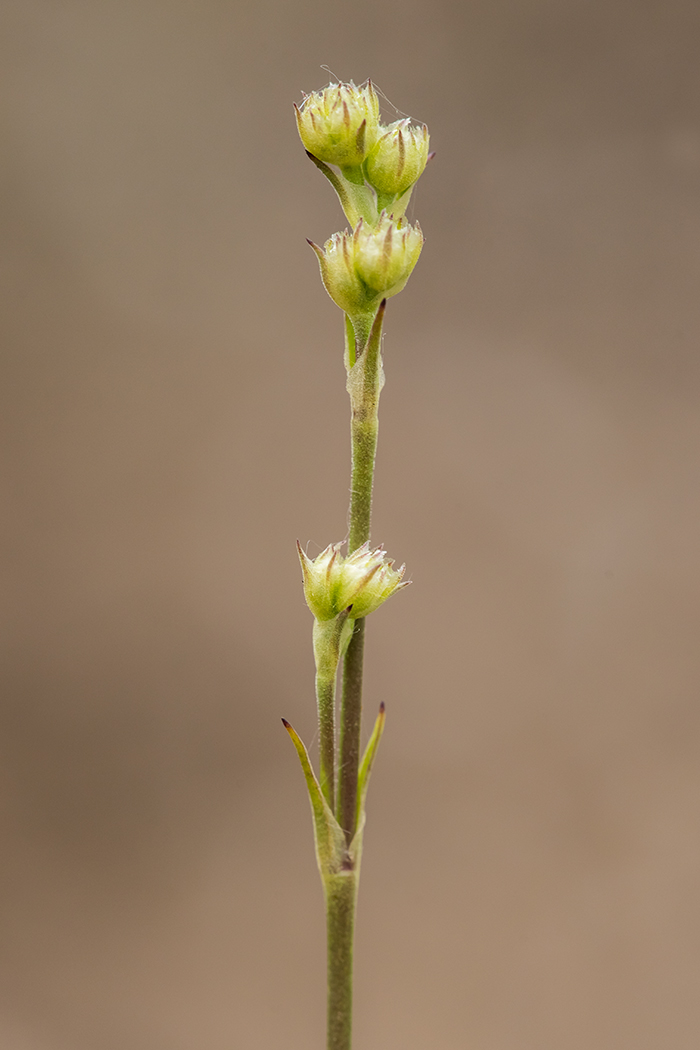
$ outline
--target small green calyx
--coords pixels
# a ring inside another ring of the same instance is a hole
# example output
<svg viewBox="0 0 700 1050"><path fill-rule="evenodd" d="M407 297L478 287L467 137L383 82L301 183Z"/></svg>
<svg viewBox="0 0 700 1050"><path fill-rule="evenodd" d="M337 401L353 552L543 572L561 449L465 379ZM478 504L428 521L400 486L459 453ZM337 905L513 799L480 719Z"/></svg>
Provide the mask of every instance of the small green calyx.
<svg viewBox="0 0 700 1050"><path fill-rule="evenodd" d="M318 258L323 282L333 301L351 317L361 314L375 313L381 299L393 296L402 290L418 260L424 241L420 225L411 226L401 219L395 220L384 212L374 228L360 219L353 232L345 231L333 235L322 248L309 241Z"/></svg>
<svg viewBox="0 0 700 1050"><path fill-rule="evenodd" d="M418 223L413 227L401 220L395 220L383 213L375 229L370 229L362 223L355 232L355 252L354 259L356 272L365 285L374 291L378 297L388 298L402 290L418 260L424 243L423 235Z"/></svg>
<svg viewBox="0 0 700 1050"><path fill-rule="evenodd" d="M298 130L304 147L315 157L325 163L351 169L360 167L376 141L379 124L379 101L372 85L369 81L358 88L352 83L331 83L324 89L306 96L300 108L295 105Z"/></svg>
<svg viewBox="0 0 700 1050"><path fill-rule="evenodd" d="M351 620L365 617L374 611L396 591L407 586L409 581L402 582L405 566L396 571L393 567L394 562L386 560L385 552L381 548L371 551L367 542L347 557L340 554L341 544L331 544L315 559L310 559L297 542L302 571L306 602L317 621L329 621L346 611Z"/></svg>
<svg viewBox="0 0 700 1050"><path fill-rule="evenodd" d="M381 196L394 198L403 194L415 183L424 171L428 159L429 145L429 134L426 125L418 127L411 125L410 118L398 121L386 127L380 126L378 140L365 161L365 172L367 180Z"/></svg>

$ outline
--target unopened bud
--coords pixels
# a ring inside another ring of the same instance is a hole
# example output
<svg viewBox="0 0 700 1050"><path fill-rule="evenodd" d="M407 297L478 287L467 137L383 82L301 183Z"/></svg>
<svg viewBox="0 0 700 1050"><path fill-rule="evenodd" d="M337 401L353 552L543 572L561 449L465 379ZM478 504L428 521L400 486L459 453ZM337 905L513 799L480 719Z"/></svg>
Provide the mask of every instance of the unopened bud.
<svg viewBox="0 0 700 1050"><path fill-rule="evenodd" d="M349 556L343 557L340 553L341 544L330 545L315 559L310 559L298 544L299 557L302 569L306 602L317 621L331 620L349 608L349 618L356 619L365 617L375 610L396 591L409 584L402 581L405 570L403 565L398 571L393 568L394 561L386 561L385 553L381 548L371 551L367 542Z"/></svg>
<svg viewBox="0 0 700 1050"><path fill-rule="evenodd" d="M387 127L380 126L378 140L369 154L365 163L365 173L368 181L381 195L394 197L401 195L413 185L424 171L428 159L429 139L428 128L424 125L418 127L411 125L410 119L405 119L396 122Z"/></svg>
<svg viewBox="0 0 700 1050"><path fill-rule="evenodd" d="M342 168L355 168L362 164L375 143L379 124L379 101L372 85L370 81L358 88L352 83L333 83L324 89L306 96L301 108L295 107L298 130L304 146L313 156L326 163L338 165Z"/></svg>
<svg viewBox="0 0 700 1050"><path fill-rule="evenodd" d="M351 316L368 313L376 309L381 299L391 297L403 289L419 257L423 244L423 236L418 223L414 228L402 220L395 221L383 213L375 229L361 219L352 233L345 231L334 235L325 244L323 249L309 241L319 260L323 282L329 294L339 307Z"/></svg>
<svg viewBox="0 0 700 1050"><path fill-rule="evenodd" d="M363 223L359 224L354 236L355 244L354 260L357 274L367 287L385 298L391 297L403 289L420 256L424 239L418 222L414 228L402 220L396 221L383 213L376 228L371 229Z"/></svg>

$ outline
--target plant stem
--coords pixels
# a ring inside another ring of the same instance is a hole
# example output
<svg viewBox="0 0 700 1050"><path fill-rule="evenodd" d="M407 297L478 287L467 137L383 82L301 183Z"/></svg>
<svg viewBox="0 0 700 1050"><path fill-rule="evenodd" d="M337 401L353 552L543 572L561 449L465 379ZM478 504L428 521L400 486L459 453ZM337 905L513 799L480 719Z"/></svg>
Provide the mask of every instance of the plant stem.
<svg viewBox="0 0 700 1050"><path fill-rule="evenodd" d="M349 509L349 530L348 550L349 554L370 539L372 491L378 432L378 408L383 379L380 350L382 327L386 301L383 301L369 332L366 348L358 349L356 362L348 377L348 388L351 400L351 497Z"/></svg>
<svg viewBox="0 0 700 1050"><path fill-rule="evenodd" d="M354 325L358 345L347 344L348 382L352 411L351 426L352 469L348 554L369 540L373 478L378 429L378 403L383 380L380 351L382 324L386 302L384 300L366 335L363 325ZM351 1050L352 1002L352 964L355 906L359 873L359 850L347 852L347 869L324 877L327 917L328 1000L327 1029L327 1050ZM349 847L356 830L360 749L364 639L364 619L358 619L344 659L338 770L336 816ZM321 769L324 773L324 724L321 720ZM345 336L350 336L353 325L347 324Z"/></svg>
<svg viewBox="0 0 700 1050"><path fill-rule="evenodd" d="M340 760L339 765L337 819L349 843L354 833L357 816L357 787L360 756L360 745L365 624L365 619L358 619L343 662L342 697L340 739Z"/></svg>
<svg viewBox="0 0 700 1050"><path fill-rule="evenodd" d="M320 787L329 806L333 811L335 803L335 703L337 670L340 657L340 644L342 632L347 619L347 612L329 621L315 621L313 631L313 643L316 668L316 693L319 724L320 752Z"/></svg>
<svg viewBox="0 0 700 1050"><path fill-rule="evenodd" d="M351 431L352 469L348 553L352 553L370 538L373 478L378 432L378 405L383 379L380 350L382 326L386 302L383 301L372 326L366 346L358 352L356 362L348 374L348 388L351 399ZM344 659L341 716L337 817L349 843L355 832L357 804L357 786L360 751L364 641L364 619L358 619Z"/></svg>
<svg viewBox="0 0 700 1050"><path fill-rule="evenodd" d="M335 804L335 677L329 679L316 674L316 692L319 727L320 773L319 780L322 792L332 810Z"/></svg>
<svg viewBox="0 0 700 1050"><path fill-rule="evenodd" d="M327 919L328 998L327 1003L327 1050L351 1050L352 1004L352 961L355 905L357 881L355 872L349 871L329 876L325 880Z"/></svg>

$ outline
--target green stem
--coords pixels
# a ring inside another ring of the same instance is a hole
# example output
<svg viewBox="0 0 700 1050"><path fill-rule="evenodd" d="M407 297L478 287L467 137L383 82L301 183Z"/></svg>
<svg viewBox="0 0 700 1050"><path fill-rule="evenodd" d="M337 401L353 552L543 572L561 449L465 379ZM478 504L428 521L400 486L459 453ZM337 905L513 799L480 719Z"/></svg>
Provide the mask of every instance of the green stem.
<svg viewBox="0 0 700 1050"><path fill-rule="evenodd" d="M315 621L313 631L313 644L316 667L316 693L319 724L320 752L320 787L329 806L333 811L335 804L335 700L337 671L340 655L340 642L343 627L349 615L345 612L329 621Z"/></svg>
<svg viewBox="0 0 700 1050"><path fill-rule="evenodd" d="M351 401L351 450L352 462L348 551L349 555L370 538L372 490L378 431L378 409L380 393L384 382L381 361L381 337L386 300L383 300L369 330L365 347L358 352L356 361L348 376L348 389Z"/></svg>
<svg viewBox="0 0 700 1050"><path fill-rule="evenodd" d="M358 618L344 660L343 667L338 794L338 802L336 814L338 822L345 832L347 842L351 840L356 827L357 813L357 792L360 748L365 621Z"/></svg>
<svg viewBox="0 0 700 1050"><path fill-rule="evenodd" d="M327 1050L351 1050L352 1000L352 963L355 907L359 874L359 845L350 846L357 827L363 659L365 626L364 619L358 619L344 658L336 817L349 848L343 871L327 875L324 879L327 915L328 997ZM380 351L382 326L386 301L382 301L374 321L365 327L368 318L355 323L356 347L352 346L352 325L346 323L346 358L352 413L351 423L352 471L348 550L350 554L369 539L374 465L378 430L378 403L383 380Z"/></svg>
<svg viewBox="0 0 700 1050"><path fill-rule="evenodd" d="M386 304L384 299L372 325L366 345L348 374L348 388L351 400L351 426L352 470L348 554L369 540L370 534L373 479L378 431L378 407L383 378L380 349L383 318ZM356 828L358 769L360 757L360 744L364 639L364 619L358 619L344 659L339 759L337 818L350 843Z"/></svg>
<svg viewBox="0 0 700 1050"><path fill-rule="evenodd" d="M353 870L338 874L330 875L324 880L327 914L327 938L328 986L327 1013L327 1050L351 1050L352 1002L352 967L354 920L357 881Z"/></svg>
<svg viewBox="0 0 700 1050"><path fill-rule="evenodd" d="M332 810L335 804L335 675L332 679L316 674L316 691L319 726L320 774L319 780L322 792Z"/></svg>

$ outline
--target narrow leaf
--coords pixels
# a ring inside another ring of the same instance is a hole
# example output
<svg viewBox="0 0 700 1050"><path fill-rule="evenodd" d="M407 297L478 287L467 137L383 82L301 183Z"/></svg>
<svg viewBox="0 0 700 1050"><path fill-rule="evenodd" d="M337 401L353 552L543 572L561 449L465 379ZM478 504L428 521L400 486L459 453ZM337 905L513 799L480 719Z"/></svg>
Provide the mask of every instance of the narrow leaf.
<svg viewBox="0 0 700 1050"><path fill-rule="evenodd" d="M384 385L384 374L381 357L381 341L383 321L386 308L386 299L383 299L373 320L366 344L358 354L354 364L348 372L346 385L354 412L366 411L369 406L376 413L380 393Z"/></svg>
<svg viewBox="0 0 700 1050"><path fill-rule="evenodd" d="M308 157L326 177L333 187L337 194L344 212L346 216L354 227L361 215L360 214L354 204L347 187L341 180L337 174L331 168L308 151L306 151Z"/></svg>
<svg viewBox="0 0 700 1050"><path fill-rule="evenodd" d="M366 747L361 763L358 776L358 809L357 814L359 826L360 818L364 815L365 803L372 766L384 728L386 716L384 701L380 706L379 713L375 722L372 733Z"/></svg>
<svg viewBox="0 0 700 1050"><path fill-rule="evenodd" d="M337 873L347 867L347 852L344 834L324 797L310 761L306 747L296 732L287 720L283 718L283 723L297 751L305 778L312 810L317 860L320 873L324 880L328 875Z"/></svg>
<svg viewBox="0 0 700 1050"><path fill-rule="evenodd" d="M356 831L349 846L349 854L354 868L359 879L362 851L364 826L366 819L366 813L365 804L369 780L373 763L383 731L385 722L385 706L382 701L373 730L365 750L359 770L358 781Z"/></svg>

